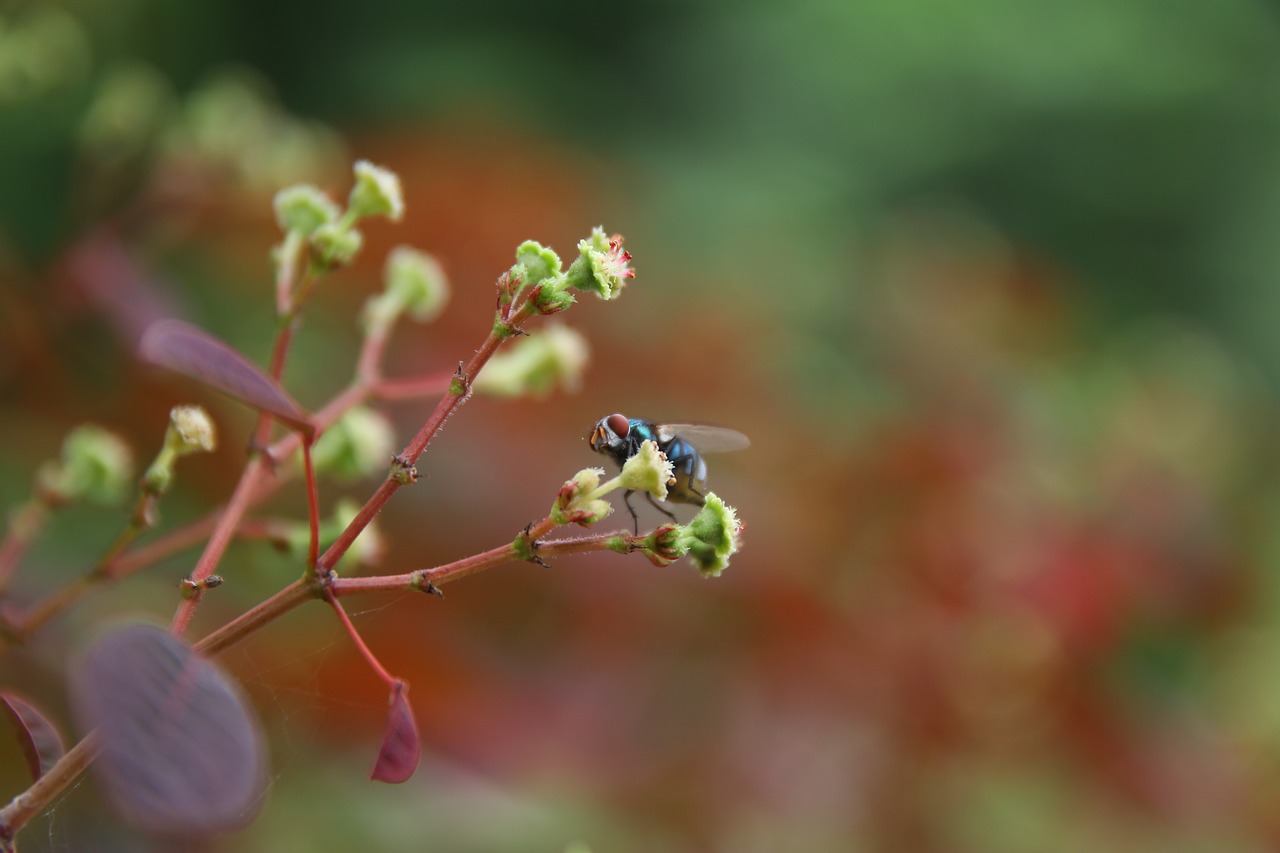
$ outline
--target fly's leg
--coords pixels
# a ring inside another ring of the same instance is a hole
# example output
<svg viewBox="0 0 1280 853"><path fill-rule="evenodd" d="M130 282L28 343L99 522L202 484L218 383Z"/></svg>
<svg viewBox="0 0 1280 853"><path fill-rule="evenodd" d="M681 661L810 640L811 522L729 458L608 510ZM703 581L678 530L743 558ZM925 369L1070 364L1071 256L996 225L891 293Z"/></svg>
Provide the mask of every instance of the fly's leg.
<svg viewBox="0 0 1280 853"><path fill-rule="evenodd" d="M634 492L634 490L627 490L624 494L624 502L633 520L634 529L634 533L638 535L638 516L630 500L631 496Z"/></svg>
<svg viewBox="0 0 1280 853"><path fill-rule="evenodd" d="M676 517L672 512L658 504L651 493L645 491L645 496L653 507L673 521L679 523ZM636 532L638 533L638 528Z"/></svg>

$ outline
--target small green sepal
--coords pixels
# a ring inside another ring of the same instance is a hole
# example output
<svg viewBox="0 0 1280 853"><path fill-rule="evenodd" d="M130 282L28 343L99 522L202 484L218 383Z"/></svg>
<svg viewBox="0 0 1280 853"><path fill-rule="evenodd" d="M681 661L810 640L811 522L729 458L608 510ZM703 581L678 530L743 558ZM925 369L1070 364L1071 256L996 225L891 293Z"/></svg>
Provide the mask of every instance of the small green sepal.
<svg viewBox="0 0 1280 853"><path fill-rule="evenodd" d="M644 554L654 565L665 566L671 563L688 552L688 548L681 541L682 528L675 524L664 524L654 529L641 543L640 547Z"/></svg>
<svg viewBox="0 0 1280 853"><path fill-rule="evenodd" d="M418 473L415 466L411 465L404 457L397 455L392 457L392 461L387 478L402 486L412 485L418 478Z"/></svg>
<svg viewBox="0 0 1280 853"><path fill-rule="evenodd" d="M531 298L531 303L539 313L544 315L557 313L566 309L575 303L576 299L567 289L554 287L544 283L535 290Z"/></svg>

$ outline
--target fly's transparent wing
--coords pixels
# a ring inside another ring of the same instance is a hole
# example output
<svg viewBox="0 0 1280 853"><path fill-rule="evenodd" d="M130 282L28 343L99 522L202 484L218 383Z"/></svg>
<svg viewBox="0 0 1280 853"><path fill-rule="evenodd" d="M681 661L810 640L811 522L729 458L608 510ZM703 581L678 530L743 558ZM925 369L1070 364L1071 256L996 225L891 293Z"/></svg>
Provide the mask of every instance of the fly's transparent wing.
<svg viewBox="0 0 1280 853"><path fill-rule="evenodd" d="M732 429L696 424L662 424L657 427L658 436L663 442L668 441L673 437L678 437L688 442L701 453L727 452L745 449L750 445L750 440L742 433Z"/></svg>

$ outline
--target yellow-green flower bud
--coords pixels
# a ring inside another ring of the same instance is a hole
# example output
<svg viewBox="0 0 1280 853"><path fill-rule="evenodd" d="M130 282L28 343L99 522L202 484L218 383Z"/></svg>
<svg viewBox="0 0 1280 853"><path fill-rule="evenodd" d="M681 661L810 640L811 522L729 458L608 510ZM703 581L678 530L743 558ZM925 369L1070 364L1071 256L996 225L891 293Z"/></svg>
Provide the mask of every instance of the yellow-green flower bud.
<svg viewBox="0 0 1280 853"><path fill-rule="evenodd" d="M354 168L356 180L348 199L348 215L357 218L382 215L393 221L398 221L403 217L404 203L399 177L393 172L385 168L377 166L366 160L356 161Z"/></svg>
<svg viewBox="0 0 1280 853"><path fill-rule="evenodd" d="M501 396L516 396L528 393L537 396L545 396L558 384L568 391L576 391L580 385L582 373L587 363L589 352L586 339L579 333L566 325L551 323L542 330L509 344L507 351L494 354L475 379L473 386L476 391Z"/></svg>
<svg viewBox="0 0 1280 853"><path fill-rule="evenodd" d="M296 232L304 236L309 236L321 226L336 221L341 214L340 208L322 190L310 185L303 184L288 187L277 192L274 198L274 208L277 221L281 229L286 232Z"/></svg>
<svg viewBox="0 0 1280 853"><path fill-rule="evenodd" d="M660 500L666 500L668 493L667 488L674 480L672 465L658 448L657 444L649 439L641 443L639 450L624 462L619 479L621 488L634 491L646 491Z"/></svg>
<svg viewBox="0 0 1280 853"><path fill-rule="evenodd" d="M354 407L324 431L312 449L312 461L317 472L330 475L340 480L351 480L385 474L387 459L393 455L395 438L393 427L384 415L368 407Z"/></svg>
<svg viewBox="0 0 1280 853"><path fill-rule="evenodd" d="M323 223L311 233L310 241L313 259L321 269L326 270L350 264L363 245L363 236L359 230L345 225L340 221Z"/></svg>
<svg viewBox="0 0 1280 853"><path fill-rule="evenodd" d="M38 483L47 500L59 502L83 500L106 505L117 503L124 495L133 476L133 456L128 446L115 434L95 425L82 425L71 431L64 440L60 460L44 463L37 475Z"/></svg>
<svg viewBox="0 0 1280 853"><path fill-rule="evenodd" d="M703 508L688 525L684 526L679 537L679 547L687 549L688 554L704 577L718 577L728 565L730 556L739 549L741 526L736 516L736 512L713 493L708 493Z"/></svg>
<svg viewBox="0 0 1280 853"><path fill-rule="evenodd" d="M554 251L534 241L526 241L517 248L516 255L517 266L522 269L521 281L529 285L535 285L560 273L562 265L560 258Z"/></svg>
<svg viewBox="0 0 1280 853"><path fill-rule="evenodd" d="M170 419L162 448L143 476L141 488L153 494L165 494L171 486L174 473L174 465L178 457L192 453L213 451L216 447L216 433L214 425L208 413L198 405L175 406L170 412Z"/></svg>
<svg viewBox="0 0 1280 853"><path fill-rule="evenodd" d="M439 262L428 254L403 245L392 250L387 259L387 290L399 295L410 315L418 322L428 322L437 318L447 304L450 294L448 280Z"/></svg>
<svg viewBox="0 0 1280 853"><path fill-rule="evenodd" d="M170 423L165 440L167 446L171 445L179 456L197 452L211 452L216 449L216 432L214 424L206 410L196 404L173 407L170 412Z"/></svg>
<svg viewBox="0 0 1280 853"><path fill-rule="evenodd" d="M613 510L611 504L596 495L600 487L600 478L606 473L600 468L588 468L580 471L562 486L552 507L550 517L558 524L574 523L584 526L588 526L608 516Z"/></svg>

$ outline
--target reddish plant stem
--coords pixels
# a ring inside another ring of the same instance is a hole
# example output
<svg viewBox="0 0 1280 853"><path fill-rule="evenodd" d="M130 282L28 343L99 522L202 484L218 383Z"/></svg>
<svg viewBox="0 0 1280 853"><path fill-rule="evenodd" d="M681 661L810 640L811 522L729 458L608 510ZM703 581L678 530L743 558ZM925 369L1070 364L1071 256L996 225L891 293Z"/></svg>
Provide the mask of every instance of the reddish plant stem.
<svg viewBox="0 0 1280 853"><path fill-rule="evenodd" d="M336 596L330 590L326 592L325 598L339 619L348 634L365 660L383 682L393 688L397 680L388 672L365 642Z"/></svg>
<svg viewBox="0 0 1280 853"><path fill-rule="evenodd" d="M256 456L246 467L236 488L223 511L190 577L192 581L201 582L214 572L234 533L251 502L260 480L268 471L268 462L261 456ZM171 631L176 636L181 636L189 625L201 597L197 595L180 601L171 625Z"/></svg>
<svg viewBox="0 0 1280 853"><path fill-rule="evenodd" d="M485 341L462 370L459 376L462 386L459 393L451 386L437 404L428 420L399 455L405 467L412 467L448 417L469 395L471 381L506 338L492 330ZM316 567L318 571L323 572L333 567L369 523L382 509L390 498L403 484L389 477L379 487L335 541L320 558Z"/></svg>
<svg viewBox="0 0 1280 853"><path fill-rule="evenodd" d="M37 497L32 497L17 512L12 515L3 541L0 545L0 591L5 587L31 545L44 527L49 509L48 505Z"/></svg>
<svg viewBox="0 0 1280 853"><path fill-rule="evenodd" d="M371 387L370 396L376 399L387 401L396 401L409 400L443 393L447 391L455 374L451 373L443 373L438 375L401 379L378 379Z"/></svg>
<svg viewBox="0 0 1280 853"><path fill-rule="evenodd" d="M428 583L438 587L490 568L519 559L514 545L508 544L440 566L397 575L365 577L340 577L331 579L330 589L335 596L342 596L375 592L427 589ZM644 536L633 536L623 530L587 536L539 542L535 553L544 558L597 551L612 550L611 545L618 537L624 537L628 543L643 541Z"/></svg>
<svg viewBox="0 0 1280 853"><path fill-rule="evenodd" d="M306 567L310 570L314 570L319 553L319 498L314 467L312 462L310 441L303 441L302 450L304 474L307 496L309 523L309 541Z"/></svg>
<svg viewBox="0 0 1280 853"><path fill-rule="evenodd" d="M0 812L0 848L11 849L11 844L18 831L29 821L44 810L49 804L74 782L96 757L100 749L97 737L91 732L69 750L42 776L30 787L12 799Z"/></svg>
<svg viewBox="0 0 1280 853"><path fill-rule="evenodd" d="M302 604L319 596L318 587L314 579L308 578L295 581L235 619L212 632L193 645L194 650L210 656L221 652Z"/></svg>
<svg viewBox="0 0 1280 853"><path fill-rule="evenodd" d="M404 575L366 578L332 578L326 583L313 576L295 581L235 619L207 635L192 647L203 655L211 656L221 652L308 601L317 598L335 599L340 596L383 591L427 588L428 582L437 586L516 559L515 547L507 545L445 565ZM41 812L80 775L96 756L98 747L92 732L62 757L49 772L0 811L0 841L9 841L32 818ZM621 535L629 543L641 541L644 536L632 536L624 531L539 543L538 553L545 557L612 549L612 542ZM381 677L391 678L379 665ZM531 528L531 532L543 526L545 520Z"/></svg>

